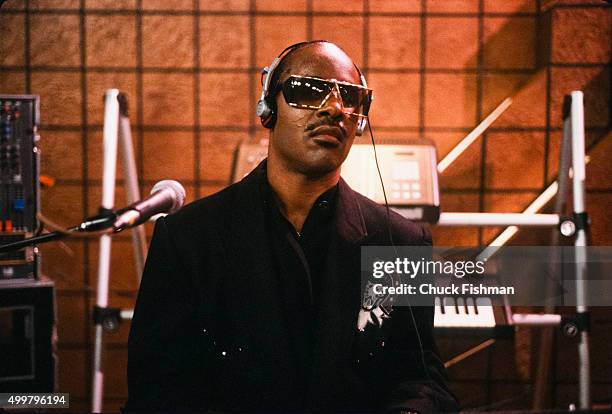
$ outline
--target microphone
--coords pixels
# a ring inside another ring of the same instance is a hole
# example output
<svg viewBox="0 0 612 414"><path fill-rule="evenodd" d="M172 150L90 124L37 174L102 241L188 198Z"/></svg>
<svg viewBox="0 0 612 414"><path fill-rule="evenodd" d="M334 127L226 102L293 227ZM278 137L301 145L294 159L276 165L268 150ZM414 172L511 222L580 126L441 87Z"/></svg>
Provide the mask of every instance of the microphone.
<svg viewBox="0 0 612 414"><path fill-rule="evenodd" d="M181 208L185 200L185 191L183 187L179 182L172 180L164 180L155 184L151 191L151 195L143 200L138 201L123 209L116 212L117 217L113 224L113 231L118 232L124 229L142 224L154 215L162 213L172 214Z"/></svg>

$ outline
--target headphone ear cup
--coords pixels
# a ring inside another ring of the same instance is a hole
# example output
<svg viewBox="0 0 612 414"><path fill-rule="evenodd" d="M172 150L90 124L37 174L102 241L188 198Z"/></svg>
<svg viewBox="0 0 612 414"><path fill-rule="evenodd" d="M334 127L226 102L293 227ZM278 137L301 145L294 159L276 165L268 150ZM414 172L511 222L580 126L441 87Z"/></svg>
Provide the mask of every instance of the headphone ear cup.
<svg viewBox="0 0 612 414"><path fill-rule="evenodd" d="M274 112L272 112L269 116L265 117L261 117L260 119L262 126L266 128L271 129L273 128L276 120L276 116Z"/></svg>
<svg viewBox="0 0 612 414"><path fill-rule="evenodd" d="M258 114L260 118L260 121L263 127L270 129L274 127L276 119L276 113L273 107L268 103L267 99L258 101Z"/></svg>

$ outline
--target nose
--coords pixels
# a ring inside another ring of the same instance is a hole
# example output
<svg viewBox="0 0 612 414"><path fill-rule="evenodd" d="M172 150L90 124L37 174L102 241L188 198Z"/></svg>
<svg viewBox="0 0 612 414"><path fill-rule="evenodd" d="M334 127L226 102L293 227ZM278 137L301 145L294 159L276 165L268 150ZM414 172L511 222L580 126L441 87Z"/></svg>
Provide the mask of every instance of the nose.
<svg viewBox="0 0 612 414"><path fill-rule="evenodd" d="M342 100L340 94L335 87L326 98L321 107L316 112L317 116L324 117L329 117L333 119L339 119L345 116L343 109Z"/></svg>

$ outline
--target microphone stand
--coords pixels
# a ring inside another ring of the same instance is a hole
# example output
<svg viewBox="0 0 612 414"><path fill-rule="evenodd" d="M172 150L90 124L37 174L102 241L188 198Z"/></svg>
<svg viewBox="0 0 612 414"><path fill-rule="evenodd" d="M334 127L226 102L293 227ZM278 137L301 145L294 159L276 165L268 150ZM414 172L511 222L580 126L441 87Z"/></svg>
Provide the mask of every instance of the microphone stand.
<svg viewBox="0 0 612 414"><path fill-rule="evenodd" d="M0 246L0 254L19 250L26 247L65 238L73 234L95 232L111 228L116 219L117 215L113 212L102 214L89 218L77 226L71 227L63 231L55 231L45 234L17 241Z"/></svg>

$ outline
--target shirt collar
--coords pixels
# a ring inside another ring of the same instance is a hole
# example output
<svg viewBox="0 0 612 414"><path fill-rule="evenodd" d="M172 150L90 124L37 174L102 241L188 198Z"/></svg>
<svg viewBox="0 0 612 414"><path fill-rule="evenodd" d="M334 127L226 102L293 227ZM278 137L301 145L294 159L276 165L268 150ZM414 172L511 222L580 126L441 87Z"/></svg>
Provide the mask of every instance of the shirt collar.
<svg viewBox="0 0 612 414"><path fill-rule="evenodd" d="M311 211L315 208L323 214L327 215L327 214L331 215L333 212L337 203L338 185L337 183L336 185L322 193L313 204ZM261 176L260 187L264 205L277 205L274 195L274 191L271 186L267 178L267 165L266 165Z"/></svg>

